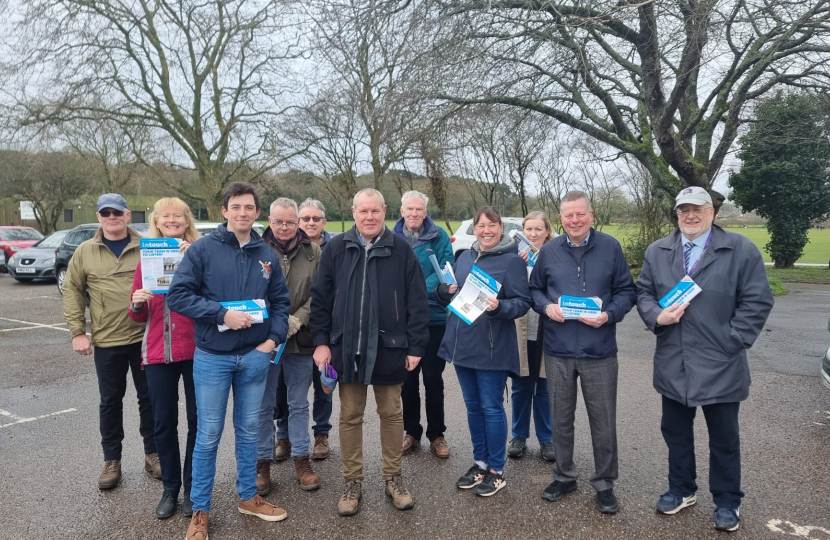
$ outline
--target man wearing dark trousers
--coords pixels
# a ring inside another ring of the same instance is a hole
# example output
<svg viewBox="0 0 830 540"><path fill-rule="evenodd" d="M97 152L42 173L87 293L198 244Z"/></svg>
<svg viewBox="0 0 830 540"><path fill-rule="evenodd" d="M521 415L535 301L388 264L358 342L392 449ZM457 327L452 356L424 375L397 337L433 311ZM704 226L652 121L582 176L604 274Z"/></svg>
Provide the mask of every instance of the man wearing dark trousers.
<svg viewBox="0 0 830 540"><path fill-rule="evenodd" d="M73 350L80 355L94 355L100 397L99 421L105 464L98 481L99 489L111 489L117 486L121 477L122 442L124 437L123 420L123 400L127 385L127 372L131 371L138 399L140 420L139 431L144 441L145 469L154 478L161 479L161 471L155 447L153 421L146 376L141 366L141 346L145 325L133 321L127 314L134 273L139 260L139 235L127 226L130 216L126 200L120 194L108 193L100 196L97 203L97 218L101 226L93 238L79 245L70 261L63 287L63 309L72 339ZM85 312L88 291L92 339L87 337Z"/></svg>
<svg viewBox="0 0 830 540"><path fill-rule="evenodd" d="M739 507L742 499L739 418L740 402L748 398L750 377L746 351L757 339L773 306L773 298L760 252L747 238L713 225L714 211L711 196L704 188L692 187L681 190L676 199L675 211L678 217L678 229L648 247L638 283L638 310L642 319L657 337L654 359L654 387L662 396L661 430L669 451L669 490L658 499L657 512L671 515L696 503L696 472L694 434L694 421L698 407L702 408L708 429L710 458L709 484L715 505L714 523L717 530L736 531L740 526ZM688 302L663 308L658 302L686 275L701 288L701 292Z"/></svg>
<svg viewBox="0 0 830 540"><path fill-rule="evenodd" d="M427 419L426 434L430 444L430 451L440 458L448 459L450 451L444 435L445 430L443 373L447 362L437 355L445 332L448 316L447 311L431 297L440 281L429 256L434 255L440 269L448 262L454 262L450 239L445 231L431 220L427 214L428 197L419 191L410 191L403 194L401 202L401 216L394 228L394 232L409 242L417 257L426 281L427 292L430 296L429 305L430 312L429 341L423 358L416 368L408 374L402 388L403 417L405 435L402 448L405 456L420 447L420 440L424 430L421 424L420 376L423 372L425 407Z"/></svg>

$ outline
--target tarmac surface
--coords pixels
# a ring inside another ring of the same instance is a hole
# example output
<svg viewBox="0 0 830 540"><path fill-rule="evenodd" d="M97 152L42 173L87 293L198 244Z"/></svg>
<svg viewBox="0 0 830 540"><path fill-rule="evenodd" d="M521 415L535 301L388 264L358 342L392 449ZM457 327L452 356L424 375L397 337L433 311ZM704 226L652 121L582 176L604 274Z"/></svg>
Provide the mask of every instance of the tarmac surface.
<svg viewBox="0 0 830 540"><path fill-rule="evenodd" d="M506 470L507 488L488 499L455 488L454 482L472 462L463 401L452 366L445 371L447 439L453 452L447 461L430 455L426 439L420 452L404 458L404 477L417 502L413 511L395 511L383 493L378 425L372 397L367 405L364 445L366 479L360 513L351 519L337 516L335 507L341 490L336 397L331 438L332 457L314 464L323 485L317 492L303 492L295 481L291 460L272 466L274 489L267 499L287 509L288 520L272 524L237 513L231 418L220 447L210 529L212 539L309 538L485 538L653 539L724 538L730 535L713 530L713 505L708 489L708 442L701 414L696 425L699 485L698 504L672 517L655 513L654 502L666 489L667 452L659 430L660 398L651 385L653 340L634 311L618 327L620 370L618 412L620 475L616 488L622 510L615 516L599 515L589 481L593 466L587 418L581 404L577 414L577 463L581 473L579 490L556 504L541 500L540 492L551 480L551 465L541 460L535 436L528 441L528 453L520 460L509 460ZM153 518L162 485L144 473L135 394L130 384L125 402L125 432L122 484L113 491L99 492L96 482L102 466L97 417L98 391L92 358L73 354L54 283L19 284L7 275L0 275L0 539L183 538L189 521L179 513L164 522ZM830 313L830 289L790 285L791 294L779 298L765 330L749 354L753 380L750 397L742 406L743 488L746 494L741 511L741 529L730 537L747 539L830 538L828 503L830 439L830 392L819 379L819 359L828 346L827 318Z"/></svg>

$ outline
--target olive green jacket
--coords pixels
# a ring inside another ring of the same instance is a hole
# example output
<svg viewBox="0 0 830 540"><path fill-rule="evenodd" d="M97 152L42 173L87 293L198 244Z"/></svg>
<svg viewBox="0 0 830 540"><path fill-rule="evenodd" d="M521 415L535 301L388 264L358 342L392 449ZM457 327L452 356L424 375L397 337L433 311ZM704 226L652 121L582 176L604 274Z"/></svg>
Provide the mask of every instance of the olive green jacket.
<svg viewBox="0 0 830 540"><path fill-rule="evenodd" d="M119 258L103 243L103 235L100 228L94 237L78 246L69 263L63 287L63 310L72 338L86 332L85 316L86 300L84 292L88 291L93 346L112 347L142 342L145 324L133 321L128 315L128 309L131 299L131 288L136 267L140 259L139 246L140 236L131 229L127 229L131 239Z"/></svg>

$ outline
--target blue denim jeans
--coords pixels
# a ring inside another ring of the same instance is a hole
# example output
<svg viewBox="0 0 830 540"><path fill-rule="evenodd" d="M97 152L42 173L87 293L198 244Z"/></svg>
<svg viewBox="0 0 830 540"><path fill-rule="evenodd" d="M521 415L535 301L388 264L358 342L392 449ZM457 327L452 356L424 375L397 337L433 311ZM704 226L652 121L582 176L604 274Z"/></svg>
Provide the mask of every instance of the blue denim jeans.
<svg viewBox="0 0 830 540"><path fill-rule="evenodd" d="M536 438L541 443L552 443L552 416L546 378L528 377L515 377L511 379L512 427L512 437L522 439L529 439L531 412L534 420Z"/></svg>
<svg viewBox="0 0 830 540"><path fill-rule="evenodd" d="M504 402L504 396L508 371L484 370L473 369L456 366L457 376L467 410L467 415L474 455L474 460L486 463L490 469L504 471L505 462L507 431L507 420Z"/></svg>
<svg viewBox="0 0 830 540"><path fill-rule="evenodd" d="M333 394L324 393L320 378L320 372L312 362L312 384L314 388L314 395L311 414L313 422L312 430L315 435L321 434L328 436L332 426L330 422L333 408ZM277 405L274 416L277 428L277 439L289 439L287 391L283 373L278 381L277 390Z"/></svg>
<svg viewBox="0 0 830 540"><path fill-rule="evenodd" d="M260 408L257 460L272 460L275 442L274 409L276 402L277 384L281 373L286 383L289 414L288 423L288 439L292 442L291 457L305 457L309 455L310 438L309 433L309 413L308 392L312 382L312 372L310 367L313 363L312 356L307 354L284 354L277 365L270 364L266 385Z"/></svg>
<svg viewBox="0 0 830 540"><path fill-rule="evenodd" d="M217 450L223 431L229 395L232 387L234 396L233 415L237 469L236 487L240 500L249 500L256 495L256 456L259 412L265 387L267 370L270 363L270 354L261 352L255 349L244 355L216 355L205 352L197 348L194 357L193 373L198 415L198 426L196 444L193 455L191 498L194 510L209 511L216 469Z"/></svg>

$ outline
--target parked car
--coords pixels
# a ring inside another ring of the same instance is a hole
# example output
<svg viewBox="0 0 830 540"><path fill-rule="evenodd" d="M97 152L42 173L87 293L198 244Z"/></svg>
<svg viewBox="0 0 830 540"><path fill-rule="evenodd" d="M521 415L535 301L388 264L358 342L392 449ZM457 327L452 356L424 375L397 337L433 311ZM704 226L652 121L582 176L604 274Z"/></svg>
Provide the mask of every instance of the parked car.
<svg viewBox="0 0 830 540"><path fill-rule="evenodd" d="M0 260L0 270L6 271L9 259L18 251L31 246L44 238L42 234L32 227L16 226L0 226L0 249L4 253Z"/></svg>
<svg viewBox="0 0 830 540"><path fill-rule="evenodd" d="M829 346L823 357L821 366L821 370L822 380L824 384L827 388L830 388L830 346ZM830 319L828 319L828 331L830 331Z"/></svg>
<svg viewBox="0 0 830 540"><path fill-rule="evenodd" d="M139 235L143 237L147 237L149 233L149 223L129 223L129 227L136 231Z"/></svg>
<svg viewBox="0 0 830 540"><path fill-rule="evenodd" d="M62 295L62 289L67 267L72 256L79 245L83 242L92 238L100 226L98 223L91 223L79 225L70 230L56 250L55 257L55 275L59 291Z"/></svg>
<svg viewBox="0 0 830 540"><path fill-rule="evenodd" d="M222 222L197 222L195 225L197 230L202 236L206 236L215 231ZM259 223L254 223L253 228L259 235L263 234L265 230L265 226Z"/></svg>
<svg viewBox="0 0 830 540"><path fill-rule="evenodd" d="M470 248L476 240L473 229L473 219L462 221L462 222L451 238L452 248L456 261L464 251ZM523 218L519 217L503 217L502 219L504 226L504 233L506 234L515 229L521 230L522 226Z"/></svg>
<svg viewBox="0 0 830 540"><path fill-rule="evenodd" d="M69 233L68 229L55 232L41 240L32 246L19 251L10 258L7 264L7 270L12 277L19 282L28 282L38 279L55 279L55 258L57 250L64 238Z"/></svg>

